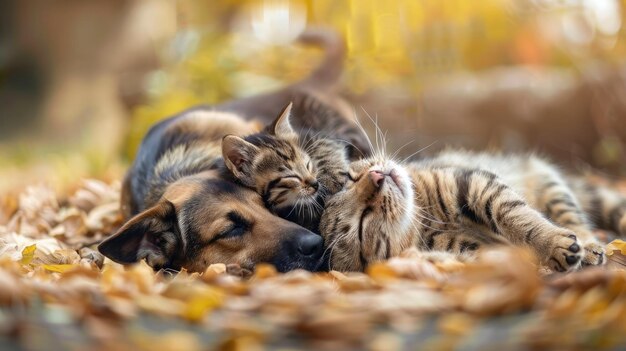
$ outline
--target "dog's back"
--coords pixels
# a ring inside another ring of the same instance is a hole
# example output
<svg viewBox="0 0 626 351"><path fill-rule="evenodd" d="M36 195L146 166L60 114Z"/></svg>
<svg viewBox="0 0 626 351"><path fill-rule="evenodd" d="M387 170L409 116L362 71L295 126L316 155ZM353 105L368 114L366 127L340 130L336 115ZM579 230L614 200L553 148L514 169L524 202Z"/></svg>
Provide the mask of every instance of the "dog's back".
<svg viewBox="0 0 626 351"><path fill-rule="evenodd" d="M185 111L181 114L158 123L151 128L143 140L133 164L128 172L124 181L122 195L122 212L127 219L151 206L159 199L168 185L185 176L216 168L221 159L221 139L225 134L247 135L258 131L260 126L254 122L246 121L234 114L195 108Z"/></svg>
<svg viewBox="0 0 626 351"><path fill-rule="evenodd" d="M256 126L242 119L268 125L288 103L293 102L292 119L295 128L313 133L323 130L329 136L348 141L354 155L368 155L370 151L366 136L357 126L347 104L333 93L342 70L346 44L337 33L323 29L307 29L299 39L303 42L324 47L325 56L319 66L305 79L274 92L228 102L213 106L197 106L155 124L143 139L135 160L124 181L122 196L122 212L127 219L154 204L162 194L166 186L181 177L214 168L222 155L219 148L222 136L227 134L244 135L258 132Z"/></svg>

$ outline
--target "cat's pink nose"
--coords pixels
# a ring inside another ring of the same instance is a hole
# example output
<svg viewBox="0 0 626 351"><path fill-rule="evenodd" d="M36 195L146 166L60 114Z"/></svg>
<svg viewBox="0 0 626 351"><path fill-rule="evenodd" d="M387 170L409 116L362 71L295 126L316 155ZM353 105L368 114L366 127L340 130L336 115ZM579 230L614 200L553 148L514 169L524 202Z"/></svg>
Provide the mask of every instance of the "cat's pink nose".
<svg viewBox="0 0 626 351"><path fill-rule="evenodd" d="M369 174L371 180L373 184L377 187L381 187L384 182L385 178L385 174L380 171L370 171Z"/></svg>

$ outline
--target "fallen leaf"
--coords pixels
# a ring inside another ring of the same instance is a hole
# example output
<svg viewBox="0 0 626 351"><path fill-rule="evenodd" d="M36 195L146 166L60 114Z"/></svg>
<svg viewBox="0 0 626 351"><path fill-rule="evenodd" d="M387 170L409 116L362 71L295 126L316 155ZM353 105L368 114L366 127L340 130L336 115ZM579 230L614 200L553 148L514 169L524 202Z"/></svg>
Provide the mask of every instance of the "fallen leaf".
<svg viewBox="0 0 626 351"><path fill-rule="evenodd" d="M607 266L612 269L625 270L626 268L626 242L620 239L616 239L609 243L606 247L606 252L608 259Z"/></svg>
<svg viewBox="0 0 626 351"><path fill-rule="evenodd" d="M36 244L34 244L28 246L22 250L22 257L20 261L21 264L26 265L30 264L31 262L34 258L35 252L37 248Z"/></svg>
<svg viewBox="0 0 626 351"><path fill-rule="evenodd" d="M45 264L41 267L49 271L54 272L60 273L64 273L76 268L78 266L74 264Z"/></svg>

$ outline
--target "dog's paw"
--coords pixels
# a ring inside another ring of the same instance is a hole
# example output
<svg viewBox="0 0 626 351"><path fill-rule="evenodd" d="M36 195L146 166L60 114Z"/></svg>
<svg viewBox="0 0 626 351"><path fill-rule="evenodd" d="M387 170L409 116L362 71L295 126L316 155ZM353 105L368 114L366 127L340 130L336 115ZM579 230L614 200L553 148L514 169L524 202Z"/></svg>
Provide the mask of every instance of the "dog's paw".
<svg viewBox="0 0 626 351"><path fill-rule="evenodd" d="M592 266L601 265L606 263L605 249L604 246L594 241L583 243L584 252L584 256L582 260L582 267L588 266Z"/></svg>
<svg viewBox="0 0 626 351"><path fill-rule="evenodd" d="M585 252L581 244L578 240L575 234L569 231L559 231L559 233L555 234L551 243L552 247L550 251L551 253L547 261L547 265L554 271L559 272L567 272L578 268Z"/></svg>

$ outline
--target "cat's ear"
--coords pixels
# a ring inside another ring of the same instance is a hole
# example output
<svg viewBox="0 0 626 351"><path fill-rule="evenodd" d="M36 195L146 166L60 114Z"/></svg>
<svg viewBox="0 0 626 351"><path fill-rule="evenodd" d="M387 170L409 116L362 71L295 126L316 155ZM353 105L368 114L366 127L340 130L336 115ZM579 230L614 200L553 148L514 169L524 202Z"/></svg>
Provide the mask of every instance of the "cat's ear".
<svg viewBox="0 0 626 351"><path fill-rule="evenodd" d="M170 201L164 200L132 218L113 235L99 244L98 249L103 255L118 263L129 264L145 259L148 264L156 270L168 266L178 253L182 252L182 242L179 233L175 209L174 205Z"/></svg>
<svg viewBox="0 0 626 351"><path fill-rule="evenodd" d="M225 164L235 177L244 182L244 184L249 185L253 161L257 155L259 150L256 146L240 137L233 135L226 135L222 140L222 153Z"/></svg>
<svg viewBox="0 0 626 351"><path fill-rule="evenodd" d="M290 102L282 111L272 124L270 128L270 133L276 136L283 137L292 137L297 136L291 124L290 120L293 103Z"/></svg>

